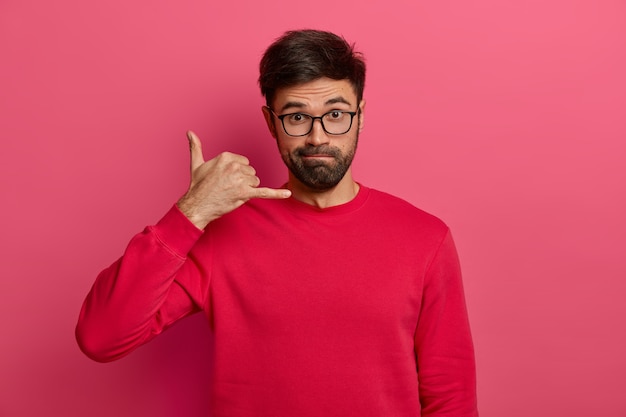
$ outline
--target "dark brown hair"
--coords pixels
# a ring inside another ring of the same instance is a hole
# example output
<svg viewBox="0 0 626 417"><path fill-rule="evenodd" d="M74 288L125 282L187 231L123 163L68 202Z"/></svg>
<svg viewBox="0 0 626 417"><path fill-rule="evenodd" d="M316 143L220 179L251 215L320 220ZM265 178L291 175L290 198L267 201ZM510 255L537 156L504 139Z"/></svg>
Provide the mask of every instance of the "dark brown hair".
<svg viewBox="0 0 626 417"><path fill-rule="evenodd" d="M299 30L287 32L268 47L260 62L260 71L259 82L261 93L265 96L267 105L271 105L277 89L297 85L325 77L337 80L347 79L351 84L357 97L357 105L362 100L364 87L366 67L362 54L354 50L354 45L349 45L345 39L330 32L314 30Z"/></svg>

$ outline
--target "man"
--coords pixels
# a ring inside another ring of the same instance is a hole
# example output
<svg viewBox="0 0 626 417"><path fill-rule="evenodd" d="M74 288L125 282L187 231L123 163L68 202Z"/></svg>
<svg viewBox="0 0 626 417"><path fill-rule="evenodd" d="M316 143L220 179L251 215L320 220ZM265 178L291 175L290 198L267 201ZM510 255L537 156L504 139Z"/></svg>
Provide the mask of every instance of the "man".
<svg viewBox="0 0 626 417"><path fill-rule="evenodd" d="M122 258L99 275L81 310L76 335L83 352L102 362L117 359L159 334L178 319L202 310L209 320L214 350L210 405L213 416L241 417L416 416L476 416L474 357L457 256L448 228L436 218L395 197L366 187L352 179L351 165L364 119L365 63L345 40L331 33L307 30L288 32L270 46L261 60L259 82L267 105L261 110L290 175L284 189L263 188L245 156L225 153L205 162L198 137L189 131L191 154L191 183L188 191L156 225L148 227L132 239Z"/></svg>

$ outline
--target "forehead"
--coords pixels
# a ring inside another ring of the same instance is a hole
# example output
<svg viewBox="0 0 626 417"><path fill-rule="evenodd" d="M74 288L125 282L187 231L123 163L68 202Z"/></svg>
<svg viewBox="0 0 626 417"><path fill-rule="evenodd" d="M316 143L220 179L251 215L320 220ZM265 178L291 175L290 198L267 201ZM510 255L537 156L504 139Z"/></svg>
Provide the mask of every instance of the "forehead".
<svg viewBox="0 0 626 417"><path fill-rule="evenodd" d="M356 106L356 95L352 86L348 80L335 80L327 78L320 78L309 82L288 87L278 89L275 94L273 106L277 111L282 111L288 108L307 109L322 109L342 103L345 106Z"/></svg>

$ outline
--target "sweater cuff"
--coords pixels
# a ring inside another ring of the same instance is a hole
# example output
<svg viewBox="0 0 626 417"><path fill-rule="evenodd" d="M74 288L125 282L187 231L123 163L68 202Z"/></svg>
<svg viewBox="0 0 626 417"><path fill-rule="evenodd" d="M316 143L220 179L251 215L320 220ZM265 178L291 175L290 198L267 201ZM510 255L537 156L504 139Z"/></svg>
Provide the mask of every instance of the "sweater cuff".
<svg viewBox="0 0 626 417"><path fill-rule="evenodd" d="M185 259L188 253L203 234L203 230L198 229L179 209L174 203L170 210L151 228L160 242L176 254Z"/></svg>

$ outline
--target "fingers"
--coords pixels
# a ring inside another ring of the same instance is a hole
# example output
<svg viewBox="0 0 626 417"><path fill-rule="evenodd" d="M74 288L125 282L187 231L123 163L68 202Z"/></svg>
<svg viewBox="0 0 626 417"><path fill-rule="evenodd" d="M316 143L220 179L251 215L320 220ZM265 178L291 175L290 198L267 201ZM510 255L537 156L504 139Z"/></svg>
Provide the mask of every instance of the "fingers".
<svg viewBox="0 0 626 417"><path fill-rule="evenodd" d="M250 176L255 176L256 174L256 170L250 165L246 165L242 164L240 168L243 174Z"/></svg>
<svg viewBox="0 0 626 417"><path fill-rule="evenodd" d="M228 159L230 161L235 162L243 166L247 166L251 168L249 159L245 156L228 152L224 152L221 156Z"/></svg>
<svg viewBox="0 0 626 417"><path fill-rule="evenodd" d="M291 197L291 191L287 189L275 189L264 187L255 188L254 198L271 199L285 199Z"/></svg>
<svg viewBox="0 0 626 417"><path fill-rule="evenodd" d="M189 141L191 160L191 170L192 172L201 165L205 162L202 151L202 146L200 140L196 134L191 131L187 131L187 137Z"/></svg>

